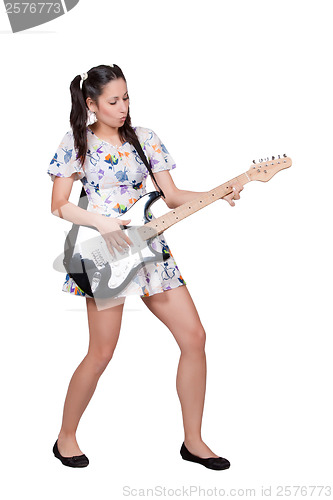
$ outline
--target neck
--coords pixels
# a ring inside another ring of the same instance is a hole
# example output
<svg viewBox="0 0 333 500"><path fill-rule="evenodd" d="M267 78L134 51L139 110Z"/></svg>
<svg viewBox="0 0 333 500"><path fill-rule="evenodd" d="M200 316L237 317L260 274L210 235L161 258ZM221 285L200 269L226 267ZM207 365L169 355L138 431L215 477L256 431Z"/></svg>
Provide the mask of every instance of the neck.
<svg viewBox="0 0 333 500"><path fill-rule="evenodd" d="M112 139L110 140L120 141L119 127L112 127L98 121L91 125L89 125L90 129L99 137L103 139L104 136L105 140Z"/></svg>

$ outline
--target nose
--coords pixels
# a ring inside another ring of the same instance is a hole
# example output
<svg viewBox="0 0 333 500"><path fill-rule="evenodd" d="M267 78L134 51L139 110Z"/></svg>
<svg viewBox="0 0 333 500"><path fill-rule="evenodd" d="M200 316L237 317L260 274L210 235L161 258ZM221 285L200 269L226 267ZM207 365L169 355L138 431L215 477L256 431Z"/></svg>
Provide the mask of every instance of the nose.
<svg viewBox="0 0 333 500"><path fill-rule="evenodd" d="M120 108L122 112L127 113L128 105L127 103L129 102L127 101L122 100L121 103L121 104Z"/></svg>

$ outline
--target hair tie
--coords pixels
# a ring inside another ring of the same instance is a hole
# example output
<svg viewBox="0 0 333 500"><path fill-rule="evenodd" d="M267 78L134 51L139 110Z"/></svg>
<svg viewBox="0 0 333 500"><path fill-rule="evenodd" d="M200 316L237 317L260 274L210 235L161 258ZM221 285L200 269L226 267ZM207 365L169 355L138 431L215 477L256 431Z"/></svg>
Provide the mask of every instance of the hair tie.
<svg viewBox="0 0 333 500"><path fill-rule="evenodd" d="M82 90L83 81L85 81L88 77L88 73L83 73L79 76L81 77L80 84L80 89ZM114 68L114 64L112 64L108 65L112 68Z"/></svg>
<svg viewBox="0 0 333 500"><path fill-rule="evenodd" d="M87 79L88 77L88 73L83 73L79 76L81 77L80 84L80 88L82 91L82 87L83 81Z"/></svg>

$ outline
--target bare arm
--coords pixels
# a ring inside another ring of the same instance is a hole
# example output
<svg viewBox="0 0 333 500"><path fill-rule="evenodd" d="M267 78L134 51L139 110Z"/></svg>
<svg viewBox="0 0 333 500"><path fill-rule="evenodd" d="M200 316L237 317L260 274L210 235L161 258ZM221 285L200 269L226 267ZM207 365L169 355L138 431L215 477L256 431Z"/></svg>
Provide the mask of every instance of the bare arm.
<svg viewBox="0 0 333 500"><path fill-rule="evenodd" d="M51 210L52 214L68 221L79 225L92 226L97 228L99 219L102 217L98 214L87 212L87 210L81 208L68 201L72 189L75 173L70 177L55 177L52 191Z"/></svg>
<svg viewBox="0 0 333 500"><path fill-rule="evenodd" d="M129 223L131 219L121 220L110 217L106 217L100 214L90 212L79 207L68 201L71 192L75 174L70 177L55 177L52 191L51 210L52 214L75 224L79 225L95 227L101 234L104 238L111 254L114 255L113 247L120 251L132 243L126 234L120 229L120 225L125 225Z"/></svg>
<svg viewBox="0 0 333 500"><path fill-rule="evenodd" d="M197 197L201 194L206 194L206 192L200 192L190 191L178 189L174 183L169 171L165 170L154 174L159 185L163 191L165 196L165 202L169 208L176 208L187 201L191 201ZM243 188L240 183L233 183L234 188L234 192L222 198L226 200L231 206L235 206L234 199L240 199L239 193ZM156 189L158 189L153 179L152 180L154 185Z"/></svg>

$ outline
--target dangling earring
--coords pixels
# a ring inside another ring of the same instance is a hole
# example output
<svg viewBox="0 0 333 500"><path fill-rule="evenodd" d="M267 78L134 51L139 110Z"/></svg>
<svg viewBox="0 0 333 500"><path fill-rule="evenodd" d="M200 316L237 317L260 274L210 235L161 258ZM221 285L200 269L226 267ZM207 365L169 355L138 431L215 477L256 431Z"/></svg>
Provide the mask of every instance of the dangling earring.
<svg viewBox="0 0 333 500"><path fill-rule="evenodd" d="M95 112L92 112L89 108L88 113L87 125L90 125L96 122L97 120L97 118Z"/></svg>

